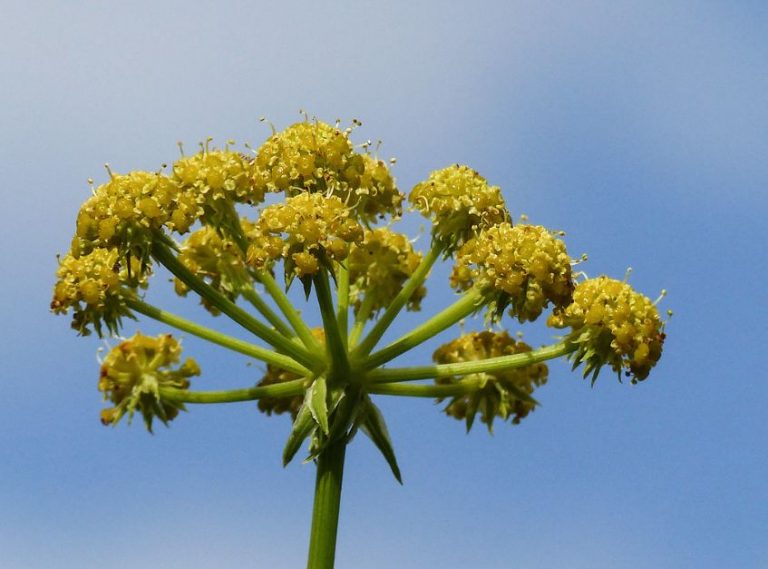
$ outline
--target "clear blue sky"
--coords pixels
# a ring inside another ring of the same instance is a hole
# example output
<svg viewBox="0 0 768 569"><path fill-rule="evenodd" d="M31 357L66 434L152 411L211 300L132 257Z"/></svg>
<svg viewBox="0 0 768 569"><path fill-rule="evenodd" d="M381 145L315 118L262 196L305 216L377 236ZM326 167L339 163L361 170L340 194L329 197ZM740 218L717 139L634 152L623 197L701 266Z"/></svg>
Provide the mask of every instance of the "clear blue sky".
<svg viewBox="0 0 768 569"><path fill-rule="evenodd" d="M304 566L314 468L296 463L283 470L279 455L290 425L285 417L268 419L249 404L194 409L152 437L139 426L104 429L97 420L101 404L96 388L98 339L80 339L48 311L57 253L66 251L79 205L88 196L87 177L104 181L103 162L118 170L151 169L175 158L177 139L191 146L207 135L260 143L268 133L260 115L283 127L298 119L300 107L327 120L360 118L359 138L384 139L383 154L397 156L396 178L406 192L433 169L466 162L502 188L513 214L527 213L534 222L566 230L570 253L589 252L588 273L620 276L632 265L632 283L651 297L668 288L664 306L674 309L663 360L645 384L621 386L607 373L593 389L561 364L552 365L550 383L537 394L544 405L518 427L499 425L493 438L479 428L468 435L428 400L382 400L406 482L399 488L367 440L358 438L349 450L339 538L338 569L410 568L768 568L768 480L765 367L768 185L768 6L763 2L626 1L428 3L394 2L258 2L5 2L0 3L0 187L4 213L0 231L2 341L0 345L0 567L12 569L269 567L292 568ZM252 384L258 370L188 337L184 346L204 367L199 389ZM428 311L449 303L443 271L436 271ZM180 304L165 292L152 297L197 316L195 303ZM544 343L548 333L538 328L526 337ZM142 332L162 329L142 322ZM426 362L434 343L419 354Z"/></svg>

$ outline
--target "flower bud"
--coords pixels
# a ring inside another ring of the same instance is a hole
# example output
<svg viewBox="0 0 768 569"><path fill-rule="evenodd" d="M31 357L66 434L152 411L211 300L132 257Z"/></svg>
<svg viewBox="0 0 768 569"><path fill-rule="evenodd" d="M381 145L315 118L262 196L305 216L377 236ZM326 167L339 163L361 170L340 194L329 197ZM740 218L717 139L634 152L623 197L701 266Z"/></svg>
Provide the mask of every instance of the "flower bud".
<svg viewBox="0 0 768 569"><path fill-rule="evenodd" d="M573 286L571 278L571 262L563 242L555 237L552 232L541 226L521 225L513 226L505 222L490 228L465 244L456 254L456 263L450 278L451 286L459 290L466 290L474 286L480 287L492 298L491 311L492 317L499 317L506 307L510 305L510 315L522 322L535 320L550 302L557 308L566 307L571 301Z"/></svg>
<svg viewBox="0 0 768 569"><path fill-rule="evenodd" d="M102 362L98 388L114 406L101 412L101 420L106 425L116 425L126 413L130 423L136 411L140 411L148 430L152 432L152 424L155 417L165 424L176 417L180 411L186 409L182 403L163 400L159 389L165 387L180 389L186 389L190 386L189 377L201 375L199 367L193 359L189 358L179 367L173 368L180 360L181 348L179 342L169 334L151 337L138 333L131 338L120 343L109 352Z"/></svg>
<svg viewBox="0 0 768 569"><path fill-rule="evenodd" d="M576 286L573 296L573 303L563 310L555 313L548 318L548 325L559 328L571 327L572 331L566 338L577 345L577 350L570 356L575 366L585 363L584 376L593 373L593 383L601 367L607 364L621 377L622 372L631 377L633 384L648 377L651 368L660 360L664 340L663 325L655 305L649 298L633 290L629 284L604 276L583 281Z"/></svg>
<svg viewBox="0 0 768 569"><path fill-rule="evenodd" d="M480 379L480 387L472 393L451 397L445 409L446 414L460 420L466 420L467 430L471 428L476 414L480 413L481 420L491 431L494 419L498 416L505 420L511 417L513 424L519 424L534 408L534 403L529 400L519 398L521 393L530 396L536 388L546 383L548 375L548 367L541 363L519 368L486 373L470 374L463 378L447 377L436 379L437 384L454 384L464 379ZM438 364L447 364L483 360L489 358L515 354L531 351L531 347L523 342L514 340L507 332L484 331L466 334L440 347L433 355L433 360Z"/></svg>

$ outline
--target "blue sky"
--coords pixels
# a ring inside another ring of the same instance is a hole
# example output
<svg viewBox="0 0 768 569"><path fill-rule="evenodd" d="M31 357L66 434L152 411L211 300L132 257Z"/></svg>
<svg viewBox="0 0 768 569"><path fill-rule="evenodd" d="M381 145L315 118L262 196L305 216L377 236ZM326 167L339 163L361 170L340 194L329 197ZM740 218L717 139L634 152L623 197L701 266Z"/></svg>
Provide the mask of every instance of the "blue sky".
<svg viewBox="0 0 768 569"><path fill-rule="evenodd" d="M399 488L367 440L356 440L348 453L337 565L340 569L443 567L595 568L768 567L768 503L765 413L768 391L763 372L768 263L763 219L768 211L768 5L759 2L649 1L422 3L357 1L329 3L192 2L70 3L5 1L0 6L0 125L3 265L0 427L0 566L17 569L108 567L302 567L305 558L314 470L310 465L280 466L280 450L290 427L286 418L267 419L248 404L194 409L151 437L136 425L107 430L97 422L101 401L96 388L98 339L74 337L66 319L48 313L56 254L66 251L79 205L88 196L87 177L105 180L104 161L119 171L152 169L175 158L177 139L191 147L204 136L260 143L270 131L257 119L264 114L280 127L296 121L300 107L326 120L360 118L359 140L383 138L382 154L397 156L396 177L405 192L432 170L457 162L469 164L503 189L511 211L565 232L571 254L589 253L587 273L620 276L632 265L632 284L653 298L663 287L670 291L662 306L674 309L663 360L646 383L622 386L606 373L593 389L563 364L552 364L549 383L537 393L543 405L518 427L499 425L491 438L480 428L468 435L429 401L381 399L406 482ZM185 337L185 347L204 367L198 389L252 384L259 374L243 360ZM193 302L179 303L156 278L151 298L194 317L201 314ZM435 271L425 312L449 303L444 269ZM535 325L525 338L543 344L551 333ZM422 317L410 314L392 333L402 332ZM140 330L155 333L163 328L141 321ZM435 341L418 354L426 362Z"/></svg>

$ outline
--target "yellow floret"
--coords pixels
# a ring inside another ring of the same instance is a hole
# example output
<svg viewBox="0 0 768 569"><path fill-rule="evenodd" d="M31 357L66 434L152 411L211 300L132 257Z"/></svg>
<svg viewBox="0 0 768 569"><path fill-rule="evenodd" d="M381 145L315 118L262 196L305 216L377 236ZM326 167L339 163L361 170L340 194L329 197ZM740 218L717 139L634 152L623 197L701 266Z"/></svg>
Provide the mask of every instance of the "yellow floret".
<svg viewBox="0 0 768 569"><path fill-rule="evenodd" d="M131 338L122 342L112 349L104 359L101 366L98 388L115 407L103 410L101 417L105 425L116 425L123 416L127 414L130 421L138 409L143 417L147 427L151 432L153 419L156 417L165 424L176 417L180 410L184 410L184 404L163 400L160 392L161 388L187 389L190 385L189 377L200 375L200 368L194 360L189 358L180 367L172 368L180 362L181 348L179 342L169 334L151 337L138 333Z"/></svg>
<svg viewBox="0 0 768 569"><path fill-rule="evenodd" d="M496 186L490 186L480 174L466 166L456 164L446 168L432 172L427 180L416 185L409 196L410 204L433 222L433 238L442 243L452 252L485 229L509 220L509 214L506 209L500 188Z"/></svg>
<svg viewBox="0 0 768 569"><path fill-rule="evenodd" d="M550 303L559 309L570 304L573 287L571 276L571 262L563 242L544 227L527 225L512 226L505 222L490 228L465 244L456 255L456 263L450 278L451 286L464 291L476 285L492 298L492 316L500 316L507 305L511 306L510 313L521 322L535 320Z"/></svg>
<svg viewBox="0 0 768 569"><path fill-rule="evenodd" d="M530 396L535 388L547 383L548 369L545 364L535 364L527 367L489 373L471 374L463 378L449 377L436 379L438 384L453 384L465 379L481 379L481 387L473 393L451 398L445 409L446 414L460 420L466 420L467 430L471 429L476 413L480 413L481 421L487 424L491 431L494 418L498 416L505 420L512 416L512 424L519 424L534 408L534 403L527 397L521 399L521 395ZM433 355L434 361L439 364L447 364L483 360L489 358L528 352L532 348L523 342L514 340L507 332L497 332L486 331L466 334L440 347Z"/></svg>
<svg viewBox="0 0 768 569"><path fill-rule="evenodd" d="M593 381L602 365L608 364L621 376L622 372L632 377L633 382L645 379L661 356L664 338L663 325L655 305L648 297L634 291L629 284L604 276L580 282L573 293L573 303L564 310L553 314L548 321L549 325L560 328L571 327L572 331L567 338L579 346L572 356L575 366L585 362L584 376L593 373Z"/></svg>

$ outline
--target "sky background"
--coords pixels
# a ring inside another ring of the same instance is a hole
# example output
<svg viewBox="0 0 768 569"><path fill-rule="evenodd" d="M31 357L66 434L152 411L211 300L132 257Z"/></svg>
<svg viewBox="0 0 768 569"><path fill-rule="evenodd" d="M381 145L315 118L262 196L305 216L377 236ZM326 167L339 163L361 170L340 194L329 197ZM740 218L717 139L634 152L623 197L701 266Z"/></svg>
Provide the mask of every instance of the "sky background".
<svg viewBox="0 0 768 569"><path fill-rule="evenodd" d="M494 437L478 427L470 435L429 400L377 399L388 420L406 485L399 487L367 438L357 438L348 451L337 558L338 569L423 568L768 568L768 478L765 369L768 182L768 4L764 2L662 1L348 2L47 2L0 0L0 194L2 201L0 387L0 566L11 569L270 567L304 567L314 478L312 465L279 463L290 421L260 415L252 404L194 408L150 437L139 423L110 430L100 426L96 352L102 341L75 337L67 318L48 313L57 253L66 253L79 206L89 195L86 178L105 182L104 162L118 171L154 168L177 157L177 139L191 147L207 136L260 144L270 132L261 115L282 128L300 119L299 108L326 120L363 120L354 140L384 139L380 155L398 157L395 174L404 192L439 167L467 163L501 188L512 213L564 231L571 255L590 253L585 272L620 277L632 266L631 284L651 297L668 288L662 307L674 309L663 359L647 381L634 387L603 373L594 389L560 362L550 365L550 382L536 393L543 405L518 426L498 424ZM250 385L259 378L259 367L185 336L184 346L204 368L197 389ZM191 317L205 317L194 301L180 302L157 277L149 298ZM434 271L425 314L451 302L445 268ZM456 331L420 349L409 362L426 364L433 349ZM166 330L143 320L127 324L123 334ZM534 344L548 342L552 333L534 325L525 337ZM424 317L410 314L394 328L390 339Z"/></svg>

